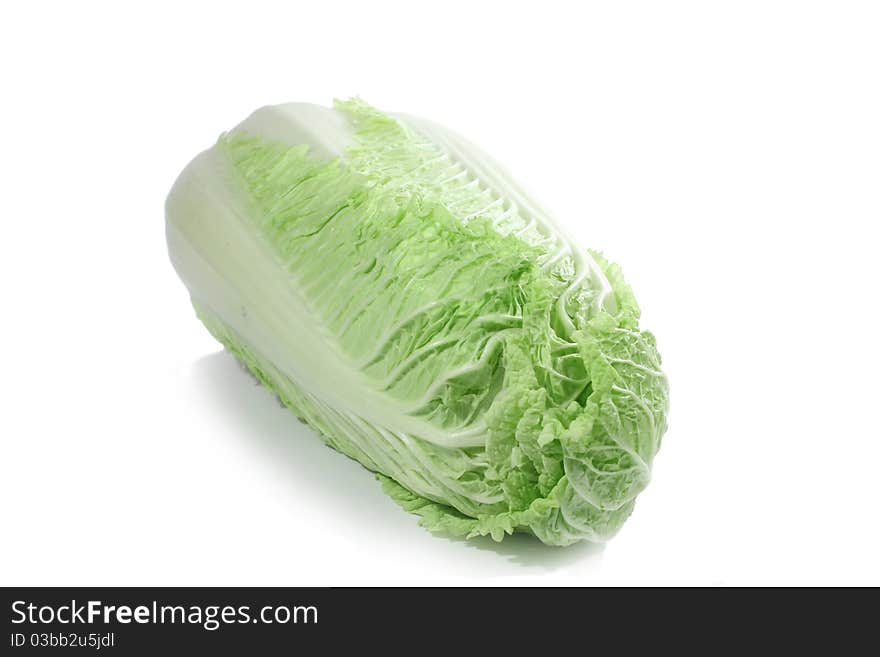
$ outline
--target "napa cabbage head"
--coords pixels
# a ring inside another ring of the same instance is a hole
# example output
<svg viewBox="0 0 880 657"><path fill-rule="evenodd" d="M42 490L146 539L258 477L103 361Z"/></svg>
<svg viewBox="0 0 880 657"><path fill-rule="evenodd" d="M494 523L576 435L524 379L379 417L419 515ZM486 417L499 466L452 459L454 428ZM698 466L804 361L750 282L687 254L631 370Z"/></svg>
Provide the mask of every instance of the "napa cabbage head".
<svg viewBox="0 0 880 657"><path fill-rule="evenodd" d="M172 261L189 290L197 315L214 335L330 445L378 474L385 491L430 529L463 536L489 535L498 540L515 531L528 531L552 546L608 539L631 513L636 496L645 488L666 424L668 394L653 336L639 327L639 308L618 267L594 251L582 249L497 164L468 141L438 125L410 116L385 114L357 99L326 108L300 103L262 108L200 155L180 175L167 200L166 230Z"/></svg>

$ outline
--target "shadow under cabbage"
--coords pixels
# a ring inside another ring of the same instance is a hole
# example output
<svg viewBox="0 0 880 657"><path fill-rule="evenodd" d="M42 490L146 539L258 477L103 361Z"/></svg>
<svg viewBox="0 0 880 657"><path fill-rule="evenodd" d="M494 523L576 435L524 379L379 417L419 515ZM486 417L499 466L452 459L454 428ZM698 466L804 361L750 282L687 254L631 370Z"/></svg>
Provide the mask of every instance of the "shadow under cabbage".
<svg viewBox="0 0 880 657"><path fill-rule="evenodd" d="M219 351L199 359L193 364L192 372L200 389L206 390L208 399L213 402L225 422L232 424L248 445L257 450L270 468L282 468L296 490L293 499L297 499L304 486L320 492L318 497L327 501L344 519L369 531L400 531L399 517L410 516L382 493L380 486L369 471L352 459L346 458L327 446L308 425L300 421L287 409L226 351ZM586 558L600 558L605 545L584 542L563 548L544 545L533 536L518 532L498 543L489 537L466 539L437 534L436 536L469 549L492 552L504 558L506 562L549 571ZM366 514L363 502L380 497L388 502L387 513L373 508ZM252 388L259 388L259 394L251 394Z"/></svg>

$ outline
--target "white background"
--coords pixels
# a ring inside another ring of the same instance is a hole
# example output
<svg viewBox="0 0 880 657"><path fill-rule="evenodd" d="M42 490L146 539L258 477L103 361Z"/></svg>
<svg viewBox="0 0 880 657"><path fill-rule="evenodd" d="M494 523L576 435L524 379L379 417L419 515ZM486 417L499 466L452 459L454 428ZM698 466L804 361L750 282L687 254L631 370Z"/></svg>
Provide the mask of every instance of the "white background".
<svg viewBox="0 0 880 657"><path fill-rule="evenodd" d="M880 19L875 2L525 3L340 3L315 1L269 4L21 3L0 9L2 236L2 417L0 583L124 585L592 584L880 584L880 461L877 228L880 211ZM384 495L368 471L331 450L237 367L197 322L165 253L163 197L186 162L259 105L295 100L325 103L356 94L381 108L427 116L468 135L512 169L581 239L622 264L643 308L643 322L658 338L673 392L670 425L649 486L622 532L604 547L546 548L527 537L467 542L432 536Z"/></svg>

